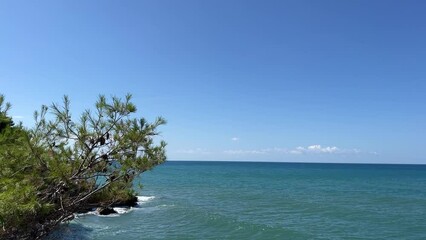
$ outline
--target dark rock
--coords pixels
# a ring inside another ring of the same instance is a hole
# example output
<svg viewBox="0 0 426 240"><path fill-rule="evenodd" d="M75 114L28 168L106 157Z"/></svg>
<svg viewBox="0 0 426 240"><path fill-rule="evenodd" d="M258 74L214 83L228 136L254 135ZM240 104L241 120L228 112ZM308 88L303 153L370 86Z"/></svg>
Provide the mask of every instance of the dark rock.
<svg viewBox="0 0 426 240"><path fill-rule="evenodd" d="M134 207L138 205L138 198L137 196L133 196L133 197L127 200L126 203L129 207L130 206Z"/></svg>
<svg viewBox="0 0 426 240"><path fill-rule="evenodd" d="M111 205L113 207L133 207L137 206L138 202L138 198L136 196L132 196L134 197L131 197L125 200L119 201L116 202Z"/></svg>
<svg viewBox="0 0 426 240"><path fill-rule="evenodd" d="M80 206L73 211L76 213L86 213L95 210L100 214L98 215L105 215L100 213L100 210L105 209L110 209L116 213L112 208L117 207L127 208L134 207L138 205L138 198L135 196L129 196L127 199L121 200L116 201L111 204L112 203L92 202L91 202L84 204L86 205ZM110 207L105 207L105 206L109 206Z"/></svg>
<svg viewBox="0 0 426 240"><path fill-rule="evenodd" d="M97 211L99 215L104 215L117 214L117 213L113 208L107 207L99 207L95 210Z"/></svg>

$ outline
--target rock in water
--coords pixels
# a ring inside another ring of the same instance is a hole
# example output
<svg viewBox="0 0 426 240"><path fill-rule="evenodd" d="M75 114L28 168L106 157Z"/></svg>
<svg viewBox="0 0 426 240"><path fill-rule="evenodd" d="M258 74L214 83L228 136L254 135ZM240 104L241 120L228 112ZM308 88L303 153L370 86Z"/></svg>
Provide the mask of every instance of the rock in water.
<svg viewBox="0 0 426 240"><path fill-rule="evenodd" d="M107 207L99 207L95 210L97 211L99 215L106 215L113 214L117 214L117 213L113 208Z"/></svg>
<svg viewBox="0 0 426 240"><path fill-rule="evenodd" d="M111 205L113 207L124 207L126 208L133 207L137 206L138 202L138 198L136 196L132 196L127 199L121 200L116 202Z"/></svg>

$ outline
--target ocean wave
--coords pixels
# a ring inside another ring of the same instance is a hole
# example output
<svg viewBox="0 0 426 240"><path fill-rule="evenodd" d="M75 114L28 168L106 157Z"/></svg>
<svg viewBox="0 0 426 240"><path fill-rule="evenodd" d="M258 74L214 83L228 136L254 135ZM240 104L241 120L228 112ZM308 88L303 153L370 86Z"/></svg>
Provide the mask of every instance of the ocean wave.
<svg viewBox="0 0 426 240"><path fill-rule="evenodd" d="M128 208L120 207L114 207L113 209L118 213L116 214L110 214L113 215L119 215L127 213L133 210L133 207Z"/></svg>
<svg viewBox="0 0 426 240"><path fill-rule="evenodd" d="M86 213L82 213L76 214L75 215L76 218L88 215L95 215L101 217L116 217L130 212L134 210L135 209L140 208L140 205L144 204L154 199L156 197L154 196L137 196L138 201L137 202L137 206L133 207L125 208L127 207L115 207L113 208L117 213L106 215L99 215L95 208L93 210Z"/></svg>
<svg viewBox="0 0 426 240"><path fill-rule="evenodd" d="M92 209L94 210L83 213L74 213L75 218L84 217L82 216L91 215L97 215L97 214L96 210Z"/></svg>
<svg viewBox="0 0 426 240"><path fill-rule="evenodd" d="M155 196L137 196L138 202L138 204L142 204L147 202L155 198Z"/></svg>

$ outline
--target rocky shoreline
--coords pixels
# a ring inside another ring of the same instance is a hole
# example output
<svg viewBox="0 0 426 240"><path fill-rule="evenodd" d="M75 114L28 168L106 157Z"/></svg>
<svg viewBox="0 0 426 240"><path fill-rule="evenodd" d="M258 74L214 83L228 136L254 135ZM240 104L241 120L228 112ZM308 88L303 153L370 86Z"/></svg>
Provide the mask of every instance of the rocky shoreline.
<svg viewBox="0 0 426 240"><path fill-rule="evenodd" d="M126 208L134 207L138 205L138 197L134 196L130 198L122 201L118 201L111 204L97 203L92 203L86 204L84 208L79 209L76 213L81 214L87 213L92 211L95 209L98 214L101 215L118 214L116 213L118 212L113 209L117 207Z"/></svg>

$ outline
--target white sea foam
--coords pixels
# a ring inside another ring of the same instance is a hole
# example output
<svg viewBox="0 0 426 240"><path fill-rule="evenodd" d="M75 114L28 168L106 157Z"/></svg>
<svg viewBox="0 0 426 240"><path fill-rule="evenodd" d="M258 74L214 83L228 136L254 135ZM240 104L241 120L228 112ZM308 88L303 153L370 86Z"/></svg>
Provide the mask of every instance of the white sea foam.
<svg viewBox="0 0 426 240"><path fill-rule="evenodd" d="M84 213L76 213L73 215L77 218L88 215L97 215L97 212L94 210Z"/></svg>
<svg viewBox="0 0 426 240"><path fill-rule="evenodd" d="M102 217L116 217L120 215L125 214L131 211L136 208L137 208L141 207L139 206L150 201L156 197L154 196L137 196L138 202L137 200L138 206L134 207L127 208L119 207L114 207L113 209L117 212L116 214L104 215L99 215L95 208L93 210L86 213L75 214L75 216L76 218L81 217L87 215L94 215Z"/></svg>
<svg viewBox="0 0 426 240"><path fill-rule="evenodd" d="M116 207L112 208L120 215L120 214L124 214L129 212L133 209L132 207L128 208Z"/></svg>
<svg viewBox="0 0 426 240"><path fill-rule="evenodd" d="M138 200L138 204L142 204L147 202L155 198L155 196L137 196Z"/></svg>

